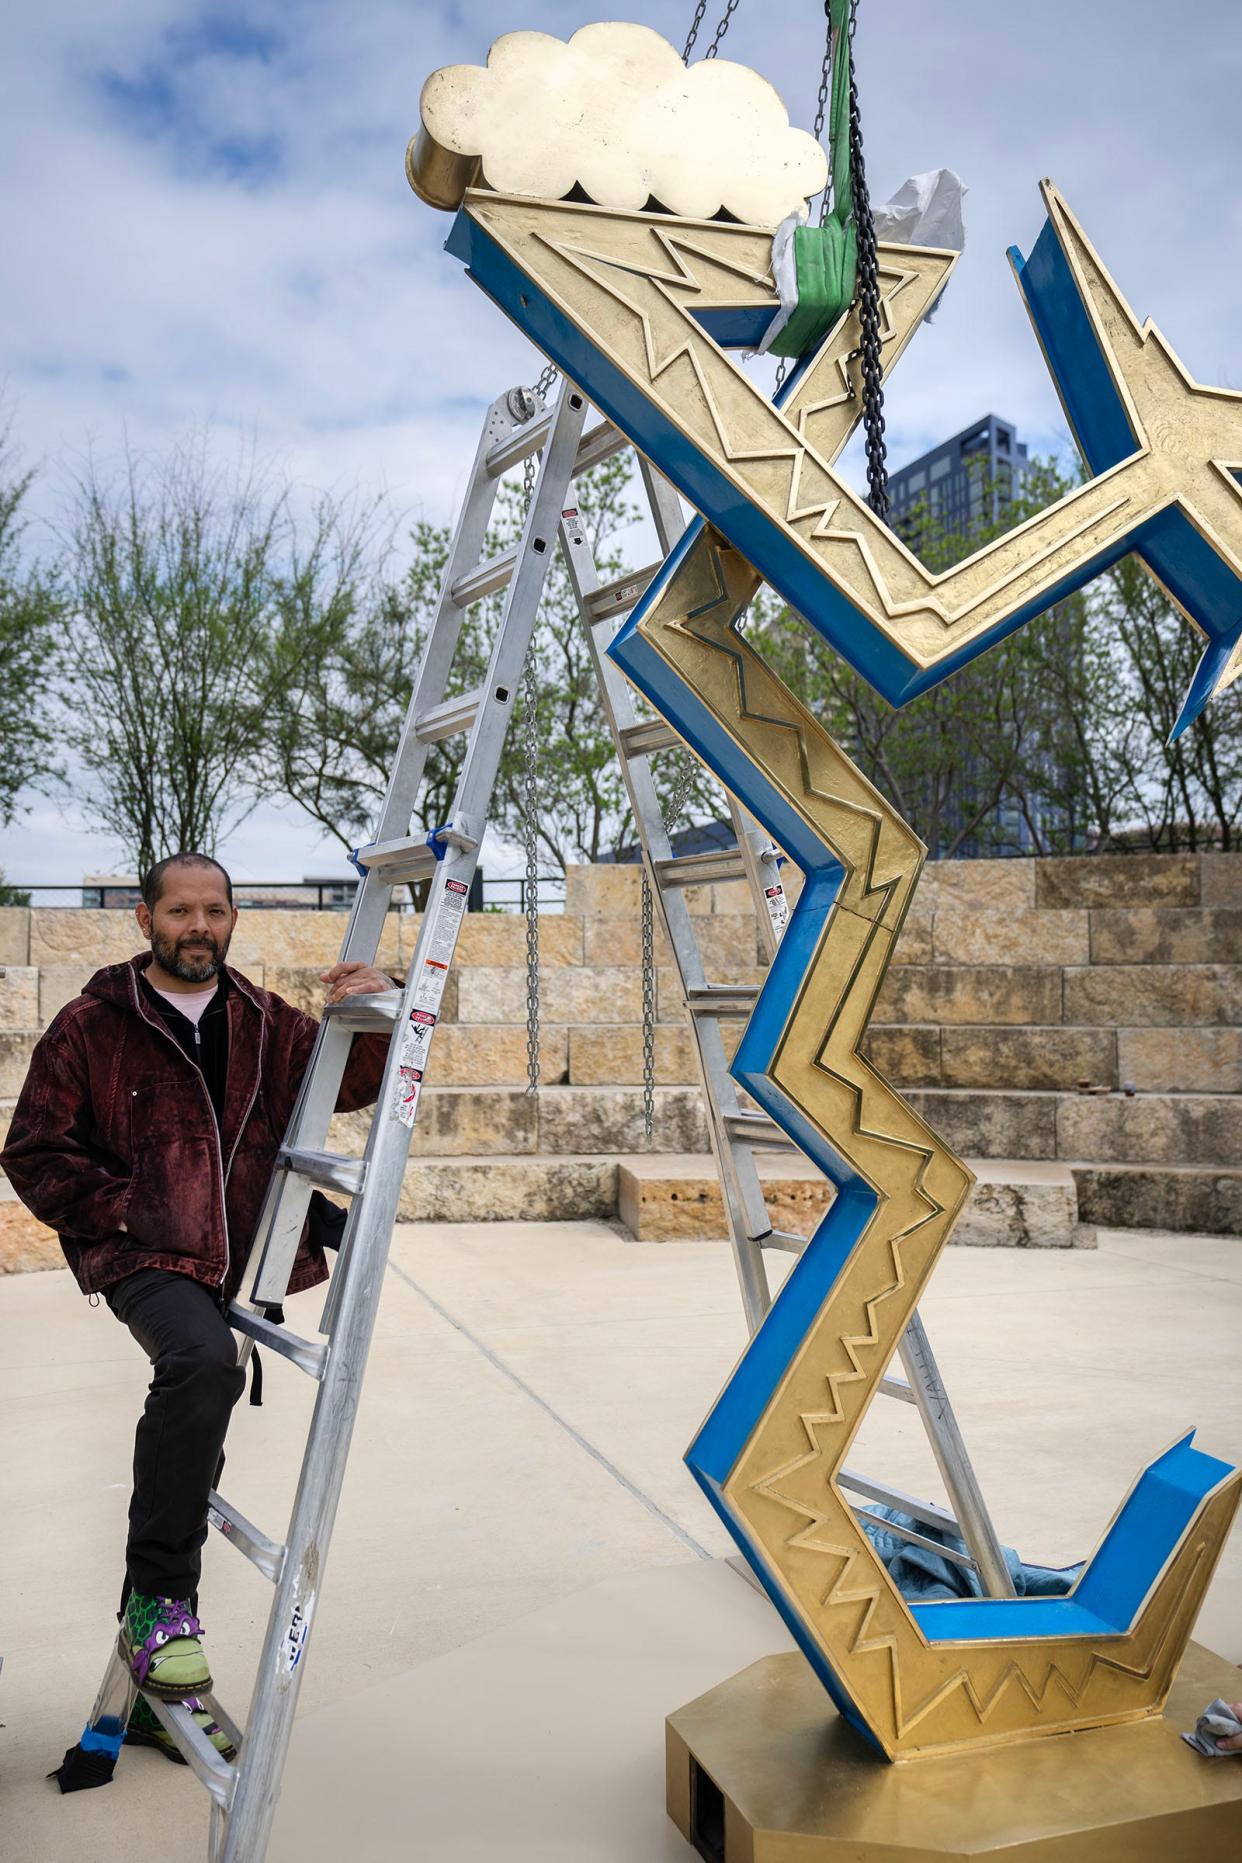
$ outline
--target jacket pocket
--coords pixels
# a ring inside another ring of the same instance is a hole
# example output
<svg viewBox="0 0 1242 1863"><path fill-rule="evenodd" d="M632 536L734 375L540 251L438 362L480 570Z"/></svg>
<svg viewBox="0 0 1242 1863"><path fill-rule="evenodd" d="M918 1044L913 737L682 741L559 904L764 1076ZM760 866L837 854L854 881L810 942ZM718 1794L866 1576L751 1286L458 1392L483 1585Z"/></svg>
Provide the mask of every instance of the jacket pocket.
<svg viewBox="0 0 1242 1863"><path fill-rule="evenodd" d="M207 1259L217 1252L218 1206L218 1144L201 1130L202 1114L196 1122L183 1092L174 1087L150 1085L130 1094L130 1135L132 1183L124 1218L129 1241L150 1250Z"/></svg>

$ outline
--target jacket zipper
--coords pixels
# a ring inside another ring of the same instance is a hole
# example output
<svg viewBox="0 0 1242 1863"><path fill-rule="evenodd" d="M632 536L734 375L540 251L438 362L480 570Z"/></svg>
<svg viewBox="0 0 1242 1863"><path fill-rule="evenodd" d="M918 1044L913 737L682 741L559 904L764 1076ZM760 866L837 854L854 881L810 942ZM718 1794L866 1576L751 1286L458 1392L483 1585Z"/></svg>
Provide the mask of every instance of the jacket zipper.
<svg viewBox="0 0 1242 1863"><path fill-rule="evenodd" d="M256 1101L261 1080L262 1042L261 1037L255 1084L241 1121L226 1167L223 1159L222 1136L219 1123L200 1065L195 1069L207 1103L217 1140L216 1160L220 1193L220 1211L225 1240L224 1263L216 1285L223 1286L227 1279L231 1252L226 1202L228 1177L235 1157L241 1134ZM142 1004L136 976L131 967L131 992L138 1014L161 1034L183 1058L187 1058L176 1039L157 1019L147 1014ZM201 1036L196 1023L195 1028L196 1053L201 1051Z"/></svg>

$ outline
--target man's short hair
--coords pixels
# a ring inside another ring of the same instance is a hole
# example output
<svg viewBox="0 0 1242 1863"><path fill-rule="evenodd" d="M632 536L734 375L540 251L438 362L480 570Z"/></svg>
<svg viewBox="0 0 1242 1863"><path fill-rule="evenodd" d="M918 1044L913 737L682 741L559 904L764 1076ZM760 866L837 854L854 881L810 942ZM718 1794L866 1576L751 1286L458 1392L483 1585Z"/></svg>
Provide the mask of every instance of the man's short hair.
<svg viewBox="0 0 1242 1863"><path fill-rule="evenodd" d="M172 868L180 866L203 867L213 868L222 876L229 905L234 905L231 878L222 865L212 857L194 851L176 852L154 863L142 879L141 886L142 899L149 910L153 909L161 895L164 876Z"/></svg>

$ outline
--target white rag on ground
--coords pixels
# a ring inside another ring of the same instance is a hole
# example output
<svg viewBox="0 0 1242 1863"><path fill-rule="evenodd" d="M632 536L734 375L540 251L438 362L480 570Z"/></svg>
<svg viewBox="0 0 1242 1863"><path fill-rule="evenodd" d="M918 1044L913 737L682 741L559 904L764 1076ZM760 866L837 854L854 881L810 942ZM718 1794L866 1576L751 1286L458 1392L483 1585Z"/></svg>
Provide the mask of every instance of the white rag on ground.
<svg viewBox="0 0 1242 1863"><path fill-rule="evenodd" d="M1216 1698L1199 1717L1194 1732L1182 1734L1182 1738L1198 1752L1207 1757L1242 1757L1242 1751L1222 1752L1217 1743L1221 1739L1242 1735L1242 1722L1223 1698Z"/></svg>

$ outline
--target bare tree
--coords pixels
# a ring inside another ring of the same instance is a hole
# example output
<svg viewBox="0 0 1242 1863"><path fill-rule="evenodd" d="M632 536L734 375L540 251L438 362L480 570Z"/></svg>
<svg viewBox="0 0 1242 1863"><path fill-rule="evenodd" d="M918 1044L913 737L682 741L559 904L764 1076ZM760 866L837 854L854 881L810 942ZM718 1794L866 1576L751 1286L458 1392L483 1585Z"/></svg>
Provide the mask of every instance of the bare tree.
<svg viewBox="0 0 1242 1863"><path fill-rule="evenodd" d="M190 846L210 852L262 797L273 718L283 687L300 664L324 655L351 615L367 542L367 522L327 498L320 501L307 524L295 523L289 495L249 463L230 471L214 463L205 437L181 442L167 459L147 462L128 453L119 482L104 481L92 467L81 480L66 538L70 598L63 629L66 738L88 780L79 800L88 813L118 838L139 869L167 852Z"/></svg>
<svg viewBox="0 0 1242 1863"><path fill-rule="evenodd" d="M411 531L412 559L399 581L378 577L325 656L304 660L281 692L271 780L348 847L365 833L385 792L397 741L433 615L451 536L446 528L419 521ZM534 639L538 684L539 790L538 839L551 865L595 860L628 834L628 805L568 576L558 553L550 566ZM614 458L577 482L576 495L592 550L605 577L622 572L621 540L637 519L625 463ZM496 595L466 612L447 696L462 694L482 685L503 599ZM427 829L447 820L464 752L464 739L458 736L431 745L416 820ZM501 834L517 839L522 827L522 750L520 729L511 729L502 755L490 819ZM505 486L487 542L487 554L501 553L519 536L525 508L518 489ZM705 819L718 805L718 790L696 765L684 814L686 820ZM661 758L656 775L666 794L677 780L679 759Z"/></svg>
<svg viewBox="0 0 1242 1863"><path fill-rule="evenodd" d="M34 474L21 470L11 436L11 422L0 427L0 742L4 746L0 764L0 826L10 823L19 811L21 791L31 785L48 785L56 773L55 737L49 695L54 681L59 593L54 578L23 558L23 539L26 527L22 509Z"/></svg>

